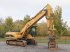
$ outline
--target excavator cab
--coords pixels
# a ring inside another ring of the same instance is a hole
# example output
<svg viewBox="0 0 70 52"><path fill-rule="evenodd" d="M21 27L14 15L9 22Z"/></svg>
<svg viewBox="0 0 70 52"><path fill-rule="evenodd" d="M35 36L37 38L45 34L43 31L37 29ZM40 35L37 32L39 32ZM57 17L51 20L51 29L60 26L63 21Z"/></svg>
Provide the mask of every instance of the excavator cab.
<svg viewBox="0 0 70 52"><path fill-rule="evenodd" d="M29 35L30 33L34 38L37 34L37 30L36 32L37 29L37 26L35 25L31 27L29 31Z"/></svg>
<svg viewBox="0 0 70 52"><path fill-rule="evenodd" d="M37 45L37 43L34 39L34 38L37 34L37 30L36 32L37 27L38 26L34 25L32 26L31 26L27 33L28 35L27 34L27 39L26 40L28 45Z"/></svg>

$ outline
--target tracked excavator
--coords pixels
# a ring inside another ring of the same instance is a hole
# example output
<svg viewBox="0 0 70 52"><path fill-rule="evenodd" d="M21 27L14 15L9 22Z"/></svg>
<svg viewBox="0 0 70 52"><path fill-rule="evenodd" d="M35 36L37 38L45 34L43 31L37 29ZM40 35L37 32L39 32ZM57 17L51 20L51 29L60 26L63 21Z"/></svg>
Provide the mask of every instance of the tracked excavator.
<svg viewBox="0 0 70 52"><path fill-rule="evenodd" d="M28 22L26 24L22 29L20 32L6 32L6 44L11 45L16 45L25 46L29 44L37 45L35 44L37 44L33 37L30 33L28 33L30 28L41 19L45 16L47 20L47 24L48 32L49 37L48 48L55 47L56 47L55 37L54 39L53 36L53 31L54 31L53 27L54 27L53 23L54 21L53 16L53 12L52 7L48 4L33 17L35 18L33 18ZM50 39L50 37L51 37L51 38Z"/></svg>

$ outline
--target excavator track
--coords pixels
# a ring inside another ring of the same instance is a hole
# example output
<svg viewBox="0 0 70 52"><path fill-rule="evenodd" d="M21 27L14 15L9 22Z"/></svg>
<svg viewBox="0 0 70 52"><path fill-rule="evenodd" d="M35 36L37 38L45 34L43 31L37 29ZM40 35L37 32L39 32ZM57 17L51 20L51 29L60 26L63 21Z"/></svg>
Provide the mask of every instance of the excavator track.
<svg viewBox="0 0 70 52"><path fill-rule="evenodd" d="M13 40L6 40L6 44L8 45L12 45L21 46L25 47L27 44L28 43L24 40L17 40L19 41Z"/></svg>

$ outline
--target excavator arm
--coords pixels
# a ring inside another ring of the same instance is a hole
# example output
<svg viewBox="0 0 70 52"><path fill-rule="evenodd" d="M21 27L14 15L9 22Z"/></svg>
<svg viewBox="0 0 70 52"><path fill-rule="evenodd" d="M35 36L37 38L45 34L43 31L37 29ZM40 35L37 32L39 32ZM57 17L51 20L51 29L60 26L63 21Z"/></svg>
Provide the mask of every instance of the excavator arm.
<svg viewBox="0 0 70 52"><path fill-rule="evenodd" d="M22 30L20 32L22 35L22 37L26 35L27 30L36 23L42 18L45 16L50 17L52 13L52 9L50 5L48 3L40 12L35 15L37 16L33 16L35 17L27 23L26 24Z"/></svg>

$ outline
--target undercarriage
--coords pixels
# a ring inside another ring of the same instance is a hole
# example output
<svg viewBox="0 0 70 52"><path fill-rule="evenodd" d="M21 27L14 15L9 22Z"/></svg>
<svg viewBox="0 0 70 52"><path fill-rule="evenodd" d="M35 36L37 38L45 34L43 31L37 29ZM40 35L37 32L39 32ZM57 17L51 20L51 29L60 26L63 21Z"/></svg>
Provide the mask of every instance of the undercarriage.
<svg viewBox="0 0 70 52"><path fill-rule="evenodd" d="M26 40L6 40L6 44L9 45L11 45L22 46L24 47L28 45L37 45L36 41L33 39L28 39Z"/></svg>

